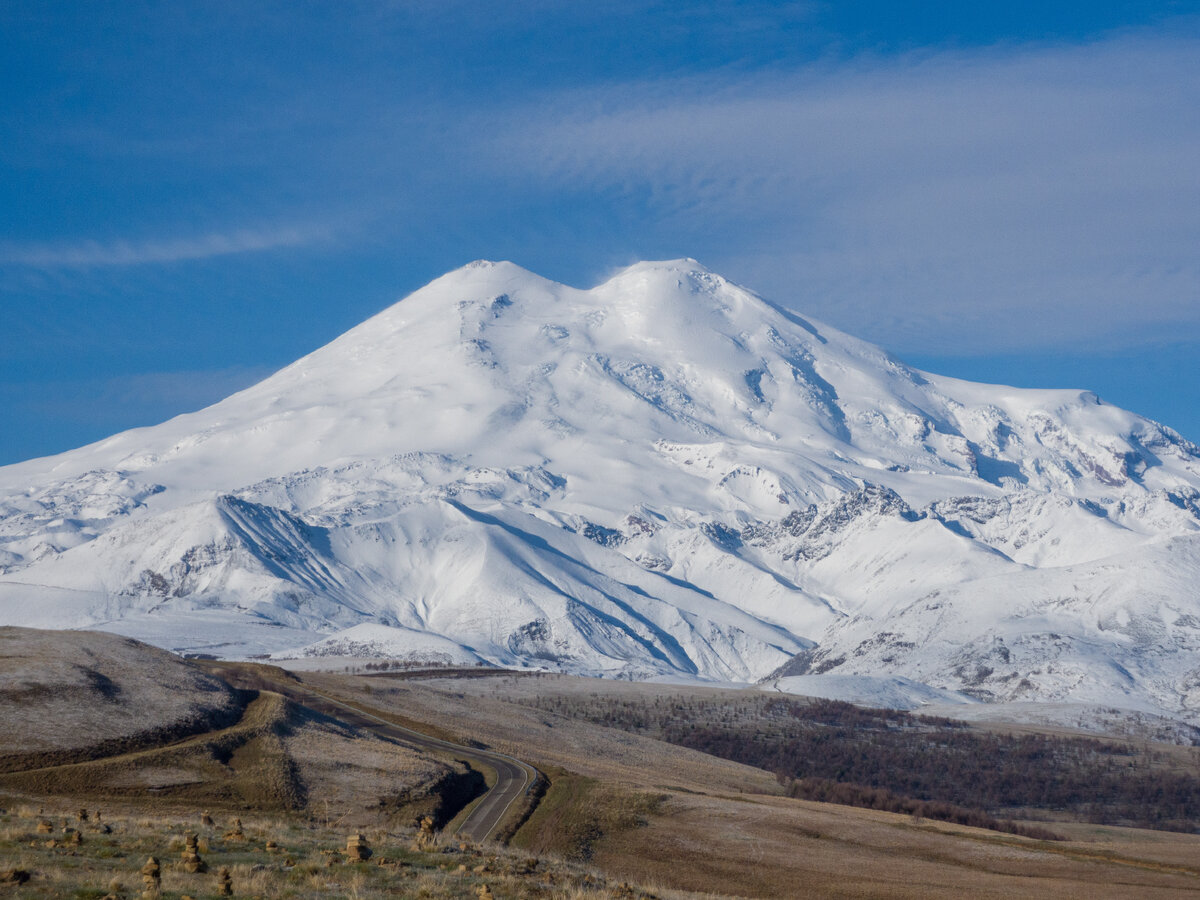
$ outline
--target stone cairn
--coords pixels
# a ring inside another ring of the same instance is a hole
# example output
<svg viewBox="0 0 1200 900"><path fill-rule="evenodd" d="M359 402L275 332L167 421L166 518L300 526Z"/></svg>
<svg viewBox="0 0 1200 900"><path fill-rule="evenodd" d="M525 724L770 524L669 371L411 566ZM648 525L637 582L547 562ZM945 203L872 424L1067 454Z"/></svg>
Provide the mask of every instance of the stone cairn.
<svg viewBox="0 0 1200 900"><path fill-rule="evenodd" d="M100 811L93 811L91 815L92 829L103 834L111 834L113 830L111 825L103 821Z"/></svg>
<svg viewBox="0 0 1200 900"><path fill-rule="evenodd" d="M231 829L223 835L225 839L240 840L244 840L245 836L240 818L235 818Z"/></svg>
<svg viewBox="0 0 1200 900"><path fill-rule="evenodd" d="M217 894L220 896L233 896L232 883L232 879L228 867L222 867L218 874Z"/></svg>
<svg viewBox="0 0 1200 900"><path fill-rule="evenodd" d="M482 884L477 888L476 893L478 900L494 900L494 895L487 884Z"/></svg>
<svg viewBox="0 0 1200 900"><path fill-rule="evenodd" d="M434 820L428 816L423 816L419 822L420 828L414 840L414 848L421 851L429 850L434 848L436 844L436 835L434 829Z"/></svg>
<svg viewBox="0 0 1200 900"><path fill-rule="evenodd" d="M181 866L185 872L194 874L208 872L208 866L200 856L198 846L198 836L194 833L187 833L185 837L185 847L181 855Z"/></svg>
<svg viewBox="0 0 1200 900"><path fill-rule="evenodd" d="M77 812L77 821L81 823L85 823L89 821L89 816L88 812L86 808L80 808Z"/></svg>
<svg viewBox="0 0 1200 900"><path fill-rule="evenodd" d="M39 834L52 834L54 829L52 822L45 820L40 820L36 828L36 832Z"/></svg>
<svg viewBox="0 0 1200 900"><path fill-rule="evenodd" d="M354 833L348 839L345 853L349 860L363 861L369 859L372 854L372 851L368 844L366 837L360 833Z"/></svg>
<svg viewBox="0 0 1200 900"><path fill-rule="evenodd" d="M206 811L201 814L201 824L206 827L214 827L215 823L209 812Z"/></svg>
<svg viewBox="0 0 1200 900"><path fill-rule="evenodd" d="M142 900L158 900L161 896L161 868L159 862L155 857L151 856L141 870L144 889L142 895Z"/></svg>

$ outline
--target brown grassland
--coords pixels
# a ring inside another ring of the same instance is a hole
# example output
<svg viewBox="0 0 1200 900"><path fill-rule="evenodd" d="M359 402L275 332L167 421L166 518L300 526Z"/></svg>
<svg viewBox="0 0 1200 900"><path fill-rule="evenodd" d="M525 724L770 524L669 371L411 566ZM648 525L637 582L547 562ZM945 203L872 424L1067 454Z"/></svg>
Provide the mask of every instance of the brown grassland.
<svg viewBox="0 0 1200 900"><path fill-rule="evenodd" d="M360 831L372 851L369 860L357 861L344 852L353 829L340 822L281 815L240 816L242 839L225 836L233 821L223 814L208 826L190 807L118 803L101 811L102 822L78 822L77 810L64 804L35 807L23 804L0 813L0 896L93 900L142 897L141 868L152 855L161 864L161 897L168 900L217 898L220 869L228 869L234 896L269 898L422 898L428 900L489 896L576 899L647 896L643 891L609 881L599 872L557 859L534 856L493 844L486 846L462 844L443 834L431 846L416 849L414 828L368 828ZM180 864L187 834L198 834L199 853L207 866L206 872L190 873ZM50 822L52 833L40 833L37 825ZM71 842L72 831L81 834L80 844ZM654 894L666 898L680 896L669 892Z"/></svg>
<svg viewBox="0 0 1200 900"><path fill-rule="evenodd" d="M0 897L139 897L142 865L151 854L161 861L164 898L217 896L217 869L229 867L235 896L282 897L717 897L1174 897L1200 893L1200 835L1054 821L1061 840L1040 840L905 815L790 798L786 784L770 772L569 714L571 700L651 701L666 694L727 703L740 692L555 677L402 678L305 672L304 684L379 717L517 757L545 774L544 793L527 818L510 821L508 846L460 844L451 834L482 777L464 757L406 746L300 705L265 687L288 677L276 669L245 667L212 690L217 717L196 713L192 698L169 692L146 704L137 648L75 637L71 653L89 652L86 675L65 668L56 633L0 629L0 716L18 707L29 742L7 730L0 756ZM157 683L213 677L198 667L151 652ZM209 872L189 875L178 866L185 832L197 832ZM427 814L446 826L432 844L417 850L415 822ZM363 832L375 853L363 863L342 852L354 832ZM41 696L59 720L40 732L33 699ZM38 684L71 683L71 702ZM2 886L10 872L29 874L23 885ZM243 820L244 837L227 836L234 816Z"/></svg>
<svg viewBox="0 0 1200 900"><path fill-rule="evenodd" d="M1052 828L1068 840L1042 841L901 815L786 798L784 787L768 772L530 705L530 697L608 695L624 699L683 693L727 702L736 691L599 681L558 676L412 680L311 674L306 678L382 709L402 709L407 716L459 724L459 735L522 757L550 775L550 787L539 808L514 839L514 845L588 861L613 876L685 890L735 896L786 897L1071 897L1187 896L1200 892L1200 836L1056 821Z"/></svg>

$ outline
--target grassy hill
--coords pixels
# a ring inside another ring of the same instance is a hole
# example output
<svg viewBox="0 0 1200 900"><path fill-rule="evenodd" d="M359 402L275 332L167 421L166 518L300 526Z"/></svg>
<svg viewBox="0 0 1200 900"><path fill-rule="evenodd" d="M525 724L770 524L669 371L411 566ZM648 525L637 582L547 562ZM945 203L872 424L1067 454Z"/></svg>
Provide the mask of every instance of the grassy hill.
<svg viewBox="0 0 1200 900"><path fill-rule="evenodd" d="M1200 835L1087 824L1080 810L1006 809L1025 826L1038 817L1062 839L1048 840L905 814L806 799L771 764L850 766L856 777L919 757L921 744L965 757L997 746L998 736L956 724L872 713L789 700L786 710L762 692L472 671L470 677L407 677L283 671L270 666L198 664L111 635L2 629L0 638L0 693L5 724L0 787L0 878L29 876L19 896L101 898L112 880L135 885L147 854L164 860L164 897L210 896L216 881L183 874L175 863L186 831L200 832L210 867L229 866L237 895L459 898L489 896L577 900L646 897L1185 897L1200 893ZM452 835L485 773L471 768L471 751L483 747L524 760L544 773L538 801L504 829L509 846L469 844ZM1110 753L1090 745L1050 754L1079 768L1092 760L1186 772L1193 749L1125 742ZM365 725L374 715L460 744L458 751L419 749ZM367 862L350 861L338 848L357 830L366 834L377 854ZM415 820L428 813L446 830L418 852ZM924 790L954 792L956 783L910 765ZM302 698L337 698L362 714L342 721L337 710ZM1013 747L1062 737L1025 732ZM246 837L227 836L233 817L244 819Z"/></svg>

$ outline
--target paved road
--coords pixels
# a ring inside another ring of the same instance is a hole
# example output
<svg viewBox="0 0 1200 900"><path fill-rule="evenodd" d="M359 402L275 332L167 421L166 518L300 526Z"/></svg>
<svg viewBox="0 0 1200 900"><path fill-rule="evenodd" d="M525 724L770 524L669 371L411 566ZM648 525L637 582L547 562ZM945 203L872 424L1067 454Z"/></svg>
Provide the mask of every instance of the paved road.
<svg viewBox="0 0 1200 900"><path fill-rule="evenodd" d="M456 833L473 841L482 842L490 838L510 810L524 798L537 775L529 766L514 759L496 754L490 754L490 763L497 773L497 782L459 826Z"/></svg>
<svg viewBox="0 0 1200 900"><path fill-rule="evenodd" d="M537 770L515 758L492 751L470 747L439 739L385 720L358 706L316 691L304 685L271 680L267 688L285 695L303 705L355 726L368 729L379 735L406 743L429 751L452 754L471 763L476 768L494 770L497 780L471 811L459 824L455 833L476 842L483 842L491 838L509 813L527 794L537 777Z"/></svg>

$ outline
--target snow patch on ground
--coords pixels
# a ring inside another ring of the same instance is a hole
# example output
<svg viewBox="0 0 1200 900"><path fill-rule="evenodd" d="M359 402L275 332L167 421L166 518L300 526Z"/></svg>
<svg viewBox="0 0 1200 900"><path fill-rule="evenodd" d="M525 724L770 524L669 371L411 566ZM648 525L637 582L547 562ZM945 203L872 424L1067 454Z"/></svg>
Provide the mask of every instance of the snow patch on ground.
<svg viewBox="0 0 1200 900"><path fill-rule="evenodd" d="M762 684L762 689L784 693L843 701L874 708L905 710L923 709L931 704L937 704L945 710L944 715L958 717L960 707L980 702L960 693L940 689L901 677L876 677L860 675L807 675L772 679Z"/></svg>
<svg viewBox="0 0 1200 900"><path fill-rule="evenodd" d="M474 652L437 634L405 628L365 623L339 632L307 646L272 654L270 659L279 660L319 657L351 657L363 659L385 659L425 665L472 666L483 661Z"/></svg>

